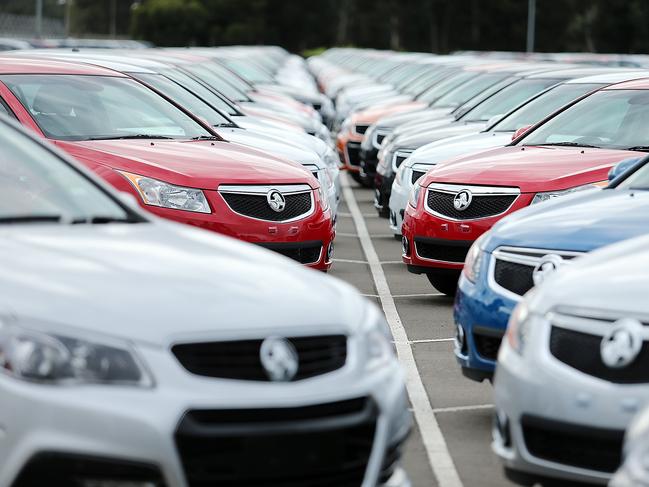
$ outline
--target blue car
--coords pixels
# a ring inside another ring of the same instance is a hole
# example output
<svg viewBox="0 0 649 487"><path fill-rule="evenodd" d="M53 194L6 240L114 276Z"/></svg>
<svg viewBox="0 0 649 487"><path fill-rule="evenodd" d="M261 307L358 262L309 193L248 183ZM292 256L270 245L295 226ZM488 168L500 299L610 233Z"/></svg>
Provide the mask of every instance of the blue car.
<svg viewBox="0 0 649 487"><path fill-rule="evenodd" d="M473 380L480 381L492 378L499 348L512 310L526 292L550 273L586 252L649 232L649 156L642 158L625 160L617 164L609 175L610 185L602 191L589 190L523 209L502 220L478 240L469 251L454 303L454 316L456 327L455 354L465 376Z"/></svg>

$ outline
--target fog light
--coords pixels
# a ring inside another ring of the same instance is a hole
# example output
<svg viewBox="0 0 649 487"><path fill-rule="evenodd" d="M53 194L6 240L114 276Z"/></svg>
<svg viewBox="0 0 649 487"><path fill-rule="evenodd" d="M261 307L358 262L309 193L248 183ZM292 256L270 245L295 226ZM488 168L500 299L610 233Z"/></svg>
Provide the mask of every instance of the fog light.
<svg viewBox="0 0 649 487"><path fill-rule="evenodd" d="M332 242L329 243L327 250L326 258L328 262L332 260L334 253L334 243Z"/></svg>
<svg viewBox="0 0 649 487"><path fill-rule="evenodd" d="M493 432L495 439L500 440L500 441L504 447L511 447L511 436L509 420L505 413L501 410L497 410L494 415L493 424Z"/></svg>
<svg viewBox="0 0 649 487"><path fill-rule="evenodd" d="M463 355L467 355L468 349L467 350L466 336L465 332L462 326L456 323L456 332L455 343L457 348Z"/></svg>
<svg viewBox="0 0 649 487"><path fill-rule="evenodd" d="M408 237L403 236L402 239L402 251L403 255L408 256L410 253L410 249L409 242L407 238Z"/></svg>

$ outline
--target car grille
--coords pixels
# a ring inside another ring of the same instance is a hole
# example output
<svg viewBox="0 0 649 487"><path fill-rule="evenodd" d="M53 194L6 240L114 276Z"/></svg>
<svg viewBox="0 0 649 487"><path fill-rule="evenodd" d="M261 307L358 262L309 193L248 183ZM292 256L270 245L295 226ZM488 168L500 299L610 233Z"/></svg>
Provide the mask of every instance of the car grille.
<svg viewBox="0 0 649 487"><path fill-rule="evenodd" d="M521 420L525 444L527 449L533 456L556 463L608 473L614 472L619 466L621 462L621 455L624 431L620 430L612 430L588 427L552 421L532 416L524 415Z"/></svg>
<svg viewBox="0 0 649 487"><path fill-rule="evenodd" d="M283 192L281 185L276 188L282 193L285 199L285 207L283 211L279 212L273 210L270 206L267 199L267 193L270 188L260 187L250 187L242 186L240 187L229 187L226 189L219 188L219 192L227 204L234 212L244 216L261 220L277 222L286 222L296 220L308 216L313 210L313 204L312 191L308 189L297 192Z"/></svg>
<svg viewBox="0 0 649 487"><path fill-rule="evenodd" d="M361 148L360 149L361 144L353 142L348 142L346 146L347 156L349 165L358 166L360 165L361 158L360 156Z"/></svg>
<svg viewBox="0 0 649 487"><path fill-rule="evenodd" d="M493 279L497 285L517 295L522 296L534 286L533 273L536 266L541 262L543 257L547 255L559 255L566 263L582 254L575 252L540 249L532 249L513 247L500 247L493 252L495 263L492 270Z"/></svg>
<svg viewBox="0 0 649 487"><path fill-rule="evenodd" d="M649 383L649 342L644 342L639 354L632 363L622 368L610 368L604 364L601 358L600 348L603 336L591 334L559 327L553 326L551 330L550 341L550 352L556 359L573 368L591 376L614 383L629 384Z"/></svg>
<svg viewBox="0 0 649 487"><path fill-rule="evenodd" d="M356 125L355 128L356 133L361 134L359 135L364 135L367 131L369 127L369 125Z"/></svg>
<svg viewBox="0 0 649 487"><path fill-rule="evenodd" d="M289 243L260 243L259 245L267 249L271 250L294 260L302 264L310 264L317 263L320 259L322 248L322 242L318 241L311 242Z"/></svg>
<svg viewBox="0 0 649 487"><path fill-rule="evenodd" d="M386 136L386 134L378 133L377 133L375 138L376 142L376 146L379 148Z"/></svg>
<svg viewBox="0 0 649 487"><path fill-rule="evenodd" d="M476 219L494 216L504 213L513 203L518 195L474 195L471 203L465 210L461 211L455 209L454 204L455 193L440 191L429 189L427 196L427 207L432 212L442 216L457 220L467 220Z"/></svg>
<svg viewBox="0 0 649 487"><path fill-rule="evenodd" d="M295 408L267 408L240 410L197 410L186 413L176 432L176 442L189 487L209 487L220 485L231 487L360 487L363 482L373 445L378 411L373 401L367 397L338 402Z"/></svg>
<svg viewBox="0 0 649 487"><path fill-rule="evenodd" d="M256 381L269 381L268 376L260 360L260 350L263 340L259 339L250 340L196 343L173 345L172 352L180 363L191 373L215 378ZM325 336L288 338L294 347L298 355L298 371L292 381L301 380L329 373L342 368L345 364L347 356L347 338L343 335L329 335Z"/></svg>
<svg viewBox="0 0 649 487"><path fill-rule="evenodd" d="M473 338L476 349L479 355L485 359L495 361L497 357L504 333L500 330L490 329L481 330L480 327L473 327Z"/></svg>
<svg viewBox="0 0 649 487"><path fill-rule="evenodd" d="M422 171L413 170L412 173L411 180L412 184L415 184L419 179L420 178L426 174L424 173L426 172Z"/></svg>
<svg viewBox="0 0 649 487"><path fill-rule="evenodd" d="M416 252L419 257L432 260L456 263L463 263L465 259L472 241L459 241L438 239L415 237Z"/></svg>

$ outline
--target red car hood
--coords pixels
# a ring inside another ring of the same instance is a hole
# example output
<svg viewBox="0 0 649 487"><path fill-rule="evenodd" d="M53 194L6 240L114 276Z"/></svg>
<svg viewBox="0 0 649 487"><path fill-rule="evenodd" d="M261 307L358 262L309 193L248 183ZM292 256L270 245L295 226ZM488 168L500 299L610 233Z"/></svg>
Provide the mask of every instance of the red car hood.
<svg viewBox="0 0 649 487"><path fill-rule="evenodd" d="M199 141L187 142L156 140L106 140L104 141L83 141L77 142L57 141L56 144L74 157L85 162L91 167L97 164L163 180L170 183L203 189L216 189L219 184L286 184L307 183L317 188L317 181L300 165L234 143L217 141Z"/></svg>
<svg viewBox="0 0 649 487"><path fill-rule="evenodd" d="M352 116L352 122L355 124L361 123L362 124L371 124L375 122L380 118L397 113L405 111L411 111L423 109L428 106L425 102L413 101L411 102L403 103L392 105L381 106L360 111L356 113Z"/></svg>
<svg viewBox="0 0 649 487"><path fill-rule="evenodd" d="M529 192L550 191L566 189L584 184L606 180L609 169L618 162L629 157L639 157L637 152L622 150L543 146L514 146L490 150L468 156L452 159L437 166L426 175L422 181L423 187L434 182L472 185L517 186L524 193Z"/></svg>

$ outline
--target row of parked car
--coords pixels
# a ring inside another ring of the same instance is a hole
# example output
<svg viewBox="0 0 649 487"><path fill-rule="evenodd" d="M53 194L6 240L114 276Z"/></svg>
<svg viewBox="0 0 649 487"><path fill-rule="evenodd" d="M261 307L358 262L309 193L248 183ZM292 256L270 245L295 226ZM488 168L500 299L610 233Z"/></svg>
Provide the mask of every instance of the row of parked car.
<svg viewBox="0 0 649 487"><path fill-rule="evenodd" d="M412 424L403 377L383 314L353 288L323 274L331 266L339 190L338 163L327 126L335 116L331 100L320 92L303 59L273 47L180 50L18 50L0 56L0 428L0 487L192 487L216 485L409 487L409 481L399 465L402 446Z"/></svg>
<svg viewBox="0 0 649 487"><path fill-rule="evenodd" d="M463 55L443 56L333 48L308 62L324 92L335 100L338 149L343 165L360 184L374 188L377 214L389 218L389 228L402 243L402 258L411 273L426 275L438 292L455 296L455 355L464 375L475 381L494 381L495 413L492 449L503 462L507 477L521 484L562 485L573 482L621 487L649 485L649 409L643 412L649 398L649 310L645 296L649 288L649 274L644 266L648 258L649 198L649 70Z"/></svg>

